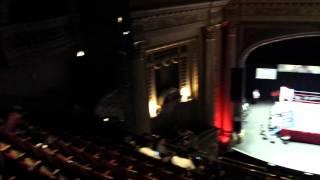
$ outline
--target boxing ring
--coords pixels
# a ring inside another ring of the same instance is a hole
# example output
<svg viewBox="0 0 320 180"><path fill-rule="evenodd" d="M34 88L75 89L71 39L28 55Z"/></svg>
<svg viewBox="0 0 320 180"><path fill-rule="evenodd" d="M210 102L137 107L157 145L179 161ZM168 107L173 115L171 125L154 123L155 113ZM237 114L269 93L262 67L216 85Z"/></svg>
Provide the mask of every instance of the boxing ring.
<svg viewBox="0 0 320 180"><path fill-rule="evenodd" d="M277 117L272 123L271 121L272 126L276 126L280 128L280 135L283 136L290 137L290 140L314 144L320 144L320 93L316 92L300 91L295 90L284 87L281 87L280 90L279 102L276 102L272 109L272 116Z"/></svg>

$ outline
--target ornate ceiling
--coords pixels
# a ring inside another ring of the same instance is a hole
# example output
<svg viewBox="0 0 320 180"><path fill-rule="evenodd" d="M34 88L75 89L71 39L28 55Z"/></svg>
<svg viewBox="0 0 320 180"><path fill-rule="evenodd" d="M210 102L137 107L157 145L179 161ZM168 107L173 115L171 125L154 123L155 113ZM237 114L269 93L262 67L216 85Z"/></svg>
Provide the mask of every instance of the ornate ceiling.
<svg viewBox="0 0 320 180"><path fill-rule="evenodd" d="M227 7L225 10L225 17L230 20L251 21L282 21L289 22L287 21L296 22L320 22L320 0L233 0Z"/></svg>

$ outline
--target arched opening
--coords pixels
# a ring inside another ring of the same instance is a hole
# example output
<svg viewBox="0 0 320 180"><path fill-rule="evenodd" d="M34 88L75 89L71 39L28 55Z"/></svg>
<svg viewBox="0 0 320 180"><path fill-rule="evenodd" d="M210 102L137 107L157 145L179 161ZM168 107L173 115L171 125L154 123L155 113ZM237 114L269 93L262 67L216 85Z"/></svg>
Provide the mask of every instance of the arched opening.
<svg viewBox="0 0 320 180"><path fill-rule="evenodd" d="M299 88L300 85L303 89L308 89L313 91L317 91L317 87L313 86L313 82L317 76L311 77L310 75L302 76L302 74L298 74L298 76L288 76L278 71L278 66L282 64L303 65L315 66L320 64L320 52L319 54L320 37L320 33L307 33L303 34L296 34L279 37L266 40L253 45L246 50L240 60L240 65L243 69L242 99L249 100L252 98L252 92L255 88L261 90L261 100L270 100L270 95L271 91L276 90L282 85L286 85L295 88ZM276 74L274 74L270 71L270 76L274 75L276 77L259 77L259 68L266 69L273 69Z"/></svg>
<svg viewBox="0 0 320 180"><path fill-rule="evenodd" d="M266 40L255 44L249 47L243 54L239 62L239 66L243 68L242 100L249 103L249 110L248 112L241 103L242 107L237 107L242 110L240 131L241 142L233 147L243 153L261 160L278 165L305 172L318 173L319 171L314 168L307 162L314 161L318 161L313 158L319 156L320 146L313 146L320 143L318 140L320 136L320 124L316 119L320 114L320 86L317 84L320 80L320 55L319 51L320 43L320 33L303 33L287 35ZM305 153L309 153L302 158L297 158L299 153ZM259 91L259 97L255 98L254 90ZM319 149L309 151L314 147Z"/></svg>

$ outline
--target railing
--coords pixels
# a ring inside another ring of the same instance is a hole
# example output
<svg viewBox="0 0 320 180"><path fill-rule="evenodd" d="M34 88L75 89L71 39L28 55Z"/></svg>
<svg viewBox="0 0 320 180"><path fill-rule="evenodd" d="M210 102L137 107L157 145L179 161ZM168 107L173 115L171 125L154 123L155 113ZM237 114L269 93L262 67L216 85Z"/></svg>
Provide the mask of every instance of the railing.
<svg viewBox="0 0 320 180"><path fill-rule="evenodd" d="M282 179L287 180L292 179L293 176L289 175L283 176L279 173L267 172L269 171L267 167L265 167L249 163L244 162L226 157L219 157L217 160L218 163L239 169L248 172L249 174L251 173L262 176L269 177L278 177Z"/></svg>

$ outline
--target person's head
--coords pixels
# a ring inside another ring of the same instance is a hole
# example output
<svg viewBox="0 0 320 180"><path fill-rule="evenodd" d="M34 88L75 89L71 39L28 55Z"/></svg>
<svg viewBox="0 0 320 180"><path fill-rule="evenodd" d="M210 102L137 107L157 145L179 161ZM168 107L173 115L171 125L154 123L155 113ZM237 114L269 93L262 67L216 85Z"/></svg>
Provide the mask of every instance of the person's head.
<svg viewBox="0 0 320 180"><path fill-rule="evenodd" d="M154 146L152 142L150 141L146 143L146 147L153 149Z"/></svg>
<svg viewBox="0 0 320 180"><path fill-rule="evenodd" d="M181 97L180 94L179 90L176 88L170 88L165 96L164 101L163 105L164 103L164 105L170 103L170 102L174 102L179 101Z"/></svg>
<svg viewBox="0 0 320 180"><path fill-rule="evenodd" d="M13 106L8 115L4 125L5 131L12 132L20 125L23 123L23 114L22 107L20 106Z"/></svg>
<svg viewBox="0 0 320 180"><path fill-rule="evenodd" d="M191 154L187 154L187 159L192 160L193 160L193 156Z"/></svg>
<svg viewBox="0 0 320 180"><path fill-rule="evenodd" d="M159 142L159 144L163 145L166 144L166 139L165 138L161 138Z"/></svg>

